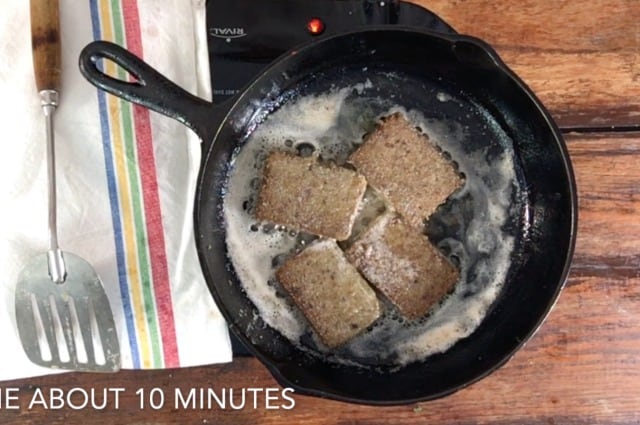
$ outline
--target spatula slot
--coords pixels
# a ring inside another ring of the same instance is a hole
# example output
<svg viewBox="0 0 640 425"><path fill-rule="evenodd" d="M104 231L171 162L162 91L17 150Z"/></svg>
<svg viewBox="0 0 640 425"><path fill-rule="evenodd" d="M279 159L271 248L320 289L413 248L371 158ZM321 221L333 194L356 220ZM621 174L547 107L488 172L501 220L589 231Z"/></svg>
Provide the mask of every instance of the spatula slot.
<svg viewBox="0 0 640 425"><path fill-rule="evenodd" d="M68 346L63 329L63 326L54 295L50 295L48 299L49 303L54 333L54 342L55 344L53 348L57 350L58 357L61 362L65 363L70 361L70 349Z"/></svg>
<svg viewBox="0 0 640 425"><path fill-rule="evenodd" d="M30 299L34 322L35 326L35 330L38 348L39 350L41 359L45 362L48 362L52 360L52 355L49 343L46 336L42 318L38 304L36 296L34 294L30 294Z"/></svg>
<svg viewBox="0 0 640 425"><path fill-rule="evenodd" d="M73 298L70 298L67 303L70 315L70 320L73 337L74 344L76 348L77 361L80 363L88 363L88 358L87 351L81 330L80 323L77 312L76 305Z"/></svg>
<svg viewBox="0 0 640 425"><path fill-rule="evenodd" d="M92 337L93 349L95 357L95 363L99 365L104 365L106 362L105 355L99 328L93 303L90 299L88 305L89 310L90 322L90 326Z"/></svg>

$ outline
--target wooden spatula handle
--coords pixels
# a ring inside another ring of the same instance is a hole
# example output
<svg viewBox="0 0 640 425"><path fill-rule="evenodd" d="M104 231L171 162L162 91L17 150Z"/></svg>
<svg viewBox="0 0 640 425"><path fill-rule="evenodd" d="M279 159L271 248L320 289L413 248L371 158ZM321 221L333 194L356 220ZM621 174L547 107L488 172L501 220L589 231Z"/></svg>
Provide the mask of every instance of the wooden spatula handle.
<svg viewBox="0 0 640 425"><path fill-rule="evenodd" d="M49 90L54 90L59 91L61 75L61 57L60 34L59 5L57 0L30 0L31 27L33 58L35 78L38 91Z"/></svg>

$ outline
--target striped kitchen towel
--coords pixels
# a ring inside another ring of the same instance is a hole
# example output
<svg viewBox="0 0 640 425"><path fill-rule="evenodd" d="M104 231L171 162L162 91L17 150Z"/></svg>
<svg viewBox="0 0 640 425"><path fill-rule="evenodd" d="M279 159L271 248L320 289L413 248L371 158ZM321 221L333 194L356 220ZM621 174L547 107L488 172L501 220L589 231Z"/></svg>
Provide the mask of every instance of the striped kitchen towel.
<svg viewBox="0 0 640 425"><path fill-rule="evenodd" d="M61 247L87 259L101 276L116 316L124 368L169 368L231 361L231 353L226 325L211 298L200 271L193 238L192 207L200 155L200 140L181 124L97 90L82 79L77 66L78 52L93 39L109 40L126 47L193 94L208 97L210 91L204 17L205 0L60 0L63 53L61 104L56 115L59 235ZM11 102L2 102L0 113L4 143L0 144L0 204L4 213L0 225L0 266L4 276L0 296L5 308L0 310L0 331L7 343L0 372L0 380L38 375L51 372L30 364L22 351L15 327L13 296L17 274L30 256L47 250L47 207L44 128L31 65L28 1L6 0L0 19L0 56L12 59L0 65L0 93ZM112 63L105 62L106 71L126 80L127 76Z"/></svg>

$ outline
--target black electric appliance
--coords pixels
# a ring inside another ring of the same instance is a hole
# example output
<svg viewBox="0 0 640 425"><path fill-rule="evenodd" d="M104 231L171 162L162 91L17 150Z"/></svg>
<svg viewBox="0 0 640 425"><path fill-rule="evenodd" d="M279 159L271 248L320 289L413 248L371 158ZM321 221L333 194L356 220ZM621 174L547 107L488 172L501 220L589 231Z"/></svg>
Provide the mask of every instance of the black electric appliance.
<svg viewBox="0 0 640 425"><path fill-rule="evenodd" d="M392 24L422 28L447 33L454 31L450 26L433 13L417 5L397 0L253 0L208 0L206 7L206 23L211 74L213 102L219 103L233 96L279 56L297 46L318 38L329 36L370 25Z"/></svg>

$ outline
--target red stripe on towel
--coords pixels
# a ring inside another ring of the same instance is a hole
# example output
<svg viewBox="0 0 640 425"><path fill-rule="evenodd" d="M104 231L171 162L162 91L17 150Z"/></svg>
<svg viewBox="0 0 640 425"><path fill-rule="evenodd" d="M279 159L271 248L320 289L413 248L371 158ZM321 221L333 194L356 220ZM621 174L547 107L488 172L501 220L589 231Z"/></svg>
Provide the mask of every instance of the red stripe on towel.
<svg viewBox="0 0 640 425"><path fill-rule="evenodd" d="M152 139L149 110L138 105L133 106L136 138L143 196L151 266L156 304L163 347L164 361L164 367L176 367L180 366L177 341L166 252L158 185ZM143 58L143 52L140 23L137 0L123 0L122 4L128 49L137 55Z"/></svg>

